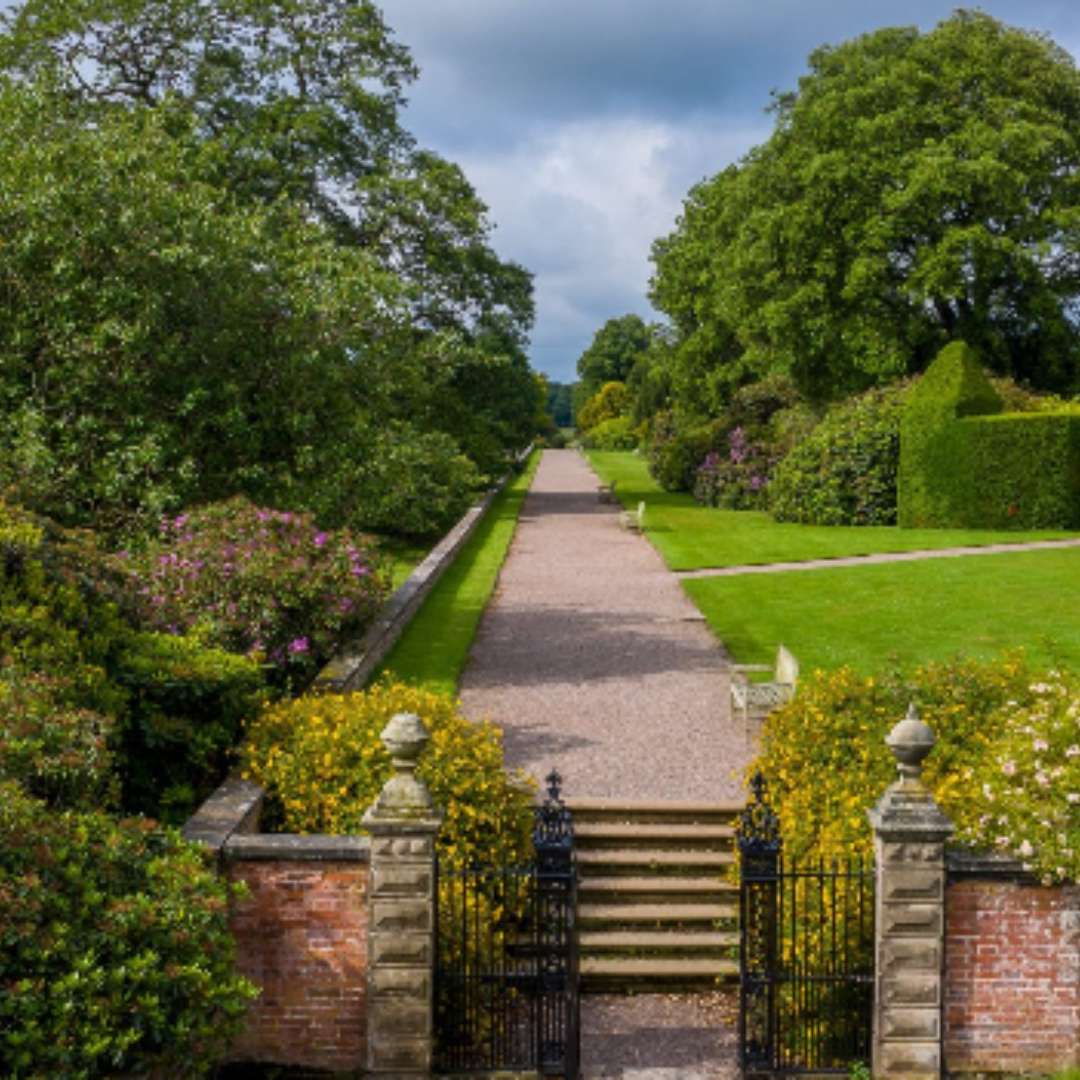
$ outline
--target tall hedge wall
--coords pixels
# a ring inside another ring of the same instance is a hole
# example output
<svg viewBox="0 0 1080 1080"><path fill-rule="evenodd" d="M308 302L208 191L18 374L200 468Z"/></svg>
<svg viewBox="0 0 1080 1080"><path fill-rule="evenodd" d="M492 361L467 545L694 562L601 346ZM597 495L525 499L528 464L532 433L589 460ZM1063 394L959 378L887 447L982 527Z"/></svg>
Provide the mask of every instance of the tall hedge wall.
<svg viewBox="0 0 1080 1080"><path fill-rule="evenodd" d="M1002 414L1000 398L981 370L972 351L961 342L945 348L920 382L901 421L901 457L899 487L899 522L902 527L944 527L1001 529L1080 528L1080 416L1066 413Z"/></svg>

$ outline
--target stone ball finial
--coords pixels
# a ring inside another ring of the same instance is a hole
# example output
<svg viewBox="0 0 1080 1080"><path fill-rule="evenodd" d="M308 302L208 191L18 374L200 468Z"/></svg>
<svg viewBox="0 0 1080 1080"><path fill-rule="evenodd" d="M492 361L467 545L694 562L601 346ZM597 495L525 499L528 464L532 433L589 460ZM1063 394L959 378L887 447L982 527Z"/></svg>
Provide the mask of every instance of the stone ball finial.
<svg viewBox="0 0 1080 1080"><path fill-rule="evenodd" d="M393 716L381 733L383 743L396 765L400 762L407 767L406 763L411 762L415 764L430 738L430 733L419 716L409 713L398 713Z"/></svg>
<svg viewBox="0 0 1080 1080"><path fill-rule="evenodd" d="M918 780L921 775L923 762L936 744L936 737L932 729L925 723L919 719L915 704L911 702L906 718L897 723L885 740L896 759L901 780Z"/></svg>

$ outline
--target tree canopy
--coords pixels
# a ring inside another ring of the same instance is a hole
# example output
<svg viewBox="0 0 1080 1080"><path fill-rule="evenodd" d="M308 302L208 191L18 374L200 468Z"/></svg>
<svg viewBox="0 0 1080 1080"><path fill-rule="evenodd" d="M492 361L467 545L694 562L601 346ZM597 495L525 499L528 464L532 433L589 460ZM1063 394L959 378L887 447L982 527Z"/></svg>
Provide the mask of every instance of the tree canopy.
<svg viewBox="0 0 1080 1080"><path fill-rule="evenodd" d="M609 319L596 333L589 346L577 361L578 382L575 386L573 393L575 411L579 410L609 382L626 383L638 360L651 348L653 341L653 329L638 315L628 314L621 317Z"/></svg>
<svg viewBox="0 0 1080 1080"><path fill-rule="evenodd" d="M675 232L654 244L653 303L671 318L678 336L672 388L709 386L719 396L769 373L786 373L811 399L828 400L923 369L946 342L961 337L976 348L990 368L1041 388L1062 392L1080 391L1080 74L1070 56L1042 35L1008 27L982 13L960 10L926 34L912 28L885 29L814 53L796 92L775 96L773 136L738 163L691 190Z"/></svg>
<svg viewBox="0 0 1080 1080"><path fill-rule="evenodd" d="M7 150L0 171L0 478L15 481L27 502L70 523L125 528L161 510L243 492L255 501L317 512L323 522L420 533L444 524L535 430L538 390L524 350L533 315L531 277L492 250L486 210L458 166L418 147L400 122L403 88L417 71L369 0L27 0L0 19L0 132Z"/></svg>

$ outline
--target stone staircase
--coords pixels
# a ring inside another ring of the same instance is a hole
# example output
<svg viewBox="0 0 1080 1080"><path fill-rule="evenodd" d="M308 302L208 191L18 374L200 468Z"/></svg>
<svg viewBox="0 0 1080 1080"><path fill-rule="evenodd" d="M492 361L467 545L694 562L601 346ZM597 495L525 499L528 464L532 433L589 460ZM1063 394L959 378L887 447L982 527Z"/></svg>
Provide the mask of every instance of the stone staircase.
<svg viewBox="0 0 1080 1080"><path fill-rule="evenodd" d="M733 882L735 827L742 804L676 803L638 803L619 800L580 799L567 801L574 817L580 880L578 918L582 987L588 992L702 991L738 979L738 891Z"/></svg>

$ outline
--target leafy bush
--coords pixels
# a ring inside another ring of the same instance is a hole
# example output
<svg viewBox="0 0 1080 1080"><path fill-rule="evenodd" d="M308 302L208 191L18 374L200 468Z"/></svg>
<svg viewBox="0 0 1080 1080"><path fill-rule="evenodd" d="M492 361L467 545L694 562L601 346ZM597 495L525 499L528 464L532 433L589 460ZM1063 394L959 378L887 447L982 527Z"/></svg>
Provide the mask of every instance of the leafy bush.
<svg viewBox="0 0 1080 1080"><path fill-rule="evenodd" d="M381 432L371 454L356 466L355 476L348 479L353 490L343 492L340 502L357 504L349 517L363 522L366 529L397 536L430 537L445 531L459 520L472 504L488 480L471 460L462 454L453 439L441 433L425 433L400 425L392 425L388 431Z"/></svg>
<svg viewBox="0 0 1080 1080"><path fill-rule="evenodd" d="M868 854L873 844L866 813L896 776L894 759L883 741L913 700L938 739L937 746L926 762L924 779L957 827L957 838L978 849L1003 851L1019 856L1047 880L1080 879L1080 686L1076 677L1033 671L1020 653L986 663L966 661L929 665L906 677L890 672L866 679L846 669L816 674L802 686L794 701L771 714L764 728L761 753L751 769L761 769L769 782L770 800L781 818L786 850L796 857L829 857L853 850Z"/></svg>
<svg viewBox="0 0 1080 1080"><path fill-rule="evenodd" d="M99 813L54 812L10 782L0 788L0 1074L25 1080L51 1080L56 1077L98 1078L127 1073L179 1076L205 1075L237 1029L245 1006L255 989L236 973L227 916L230 891L204 866L199 850L143 822L115 822Z"/></svg>
<svg viewBox="0 0 1080 1080"><path fill-rule="evenodd" d="M67 680L32 672L19 674L10 665L0 671L0 780L18 780L28 792L52 806L87 810L115 805L119 792L111 745L115 723L113 718L71 704L71 687Z"/></svg>
<svg viewBox="0 0 1080 1080"><path fill-rule="evenodd" d="M858 396L835 408L777 467L770 491L771 510L776 520L821 525L888 525L896 523L901 418L911 389L906 382Z"/></svg>
<svg viewBox="0 0 1080 1080"><path fill-rule="evenodd" d="M692 491L695 485L697 469L709 454L722 448L726 429L723 423L686 430L681 430L672 414L664 414L656 419L652 429L652 439L648 455L649 472L665 491Z"/></svg>
<svg viewBox="0 0 1080 1080"><path fill-rule="evenodd" d="M605 451L626 451L636 448L637 441L632 420L628 415L602 421L591 428L584 437L584 444L587 448Z"/></svg>
<svg viewBox="0 0 1080 1080"><path fill-rule="evenodd" d="M581 431L588 432L603 422L615 419L629 413L631 404L630 393L624 382L618 381L608 381L582 406L576 417L576 425Z"/></svg>
<svg viewBox="0 0 1080 1080"><path fill-rule="evenodd" d="M728 434L726 453L710 453L698 468L694 489L694 497L705 506L736 510L760 509L765 503L775 458L770 447L766 443L750 440L743 428L737 428Z"/></svg>
<svg viewBox="0 0 1080 1080"><path fill-rule="evenodd" d="M177 824L185 820L228 774L244 721L257 713L263 698L264 676L255 658L236 656L187 635L133 634L116 661L113 678L127 693L128 703L117 747L118 767L122 783L124 808Z"/></svg>
<svg viewBox="0 0 1080 1080"><path fill-rule="evenodd" d="M432 734L417 773L447 816L438 840L442 856L461 866L483 856L486 860L499 854L524 856L531 823L525 777L506 775L498 730L487 723L472 724L458 713L453 698L397 684L381 683L361 693L307 697L270 706L248 726L242 753L243 775L265 787L269 797L268 820L284 831L338 835L364 832L362 817L393 772L379 735L395 713L417 713Z"/></svg>
<svg viewBox="0 0 1080 1080"><path fill-rule="evenodd" d="M169 633L194 632L207 643L241 655L266 657L278 685L305 685L344 640L361 632L373 619L389 591L389 577L371 545L346 531L320 532L308 515L258 508L240 497L163 521L160 541L139 552L122 554L117 563L127 568L135 602L146 625Z"/></svg>

